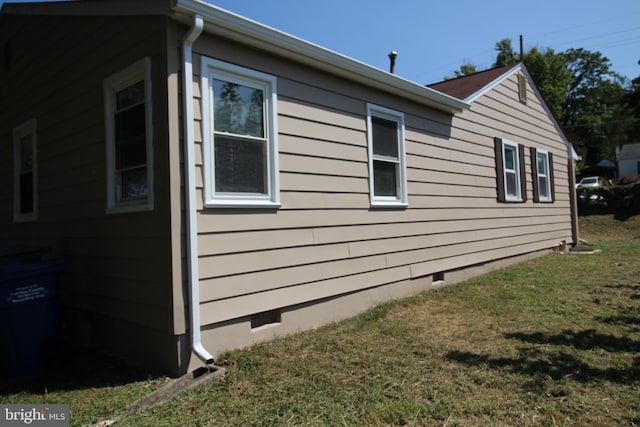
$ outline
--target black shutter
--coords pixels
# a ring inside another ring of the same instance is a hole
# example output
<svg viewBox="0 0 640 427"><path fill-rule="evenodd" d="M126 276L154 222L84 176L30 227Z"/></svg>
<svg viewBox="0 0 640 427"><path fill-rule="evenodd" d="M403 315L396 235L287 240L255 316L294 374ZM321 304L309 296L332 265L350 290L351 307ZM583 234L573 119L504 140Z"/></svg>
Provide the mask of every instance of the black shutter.
<svg viewBox="0 0 640 427"><path fill-rule="evenodd" d="M522 202L527 202L526 183L525 160L525 146L520 144L518 149L519 155L519 162L520 178L521 194Z"/></svg>
<svg viewBox="0 0 640 427"><path fill-rule="evenodd" d="M536 202L540 202L539 185L538 177L537 160L537 149L534 147L530 147L531 162L532 174L532 179L533 201Z"/></svg>
<svg viewBox="0 0 640 427"><path fill-rule="evenodd" d="M505 202L506 200L504 177L503 152L503 148L502 139L496 137L494 140L494 145L496 168L497 192L497 198L498 202Z"/></svg>
<svg viewBox="0 0 640 427"><path fill-rule="evenodd" d="M553 156L553 154L552 153L548 153L549 170L548 175L549 173L551 203L555 201L554 178Z"/></svg>

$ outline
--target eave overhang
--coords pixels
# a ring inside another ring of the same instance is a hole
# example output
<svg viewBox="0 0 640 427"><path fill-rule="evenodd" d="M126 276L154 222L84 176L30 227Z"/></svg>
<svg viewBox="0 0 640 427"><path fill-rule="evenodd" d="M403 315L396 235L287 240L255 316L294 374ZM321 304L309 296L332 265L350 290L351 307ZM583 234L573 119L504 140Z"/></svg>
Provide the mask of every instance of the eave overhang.
<svg viewBox="0 0 640 427"><path fill-rule="evenodd" d="M471 104L356 60L233 13L198 0L175 0L172 18L188 26L194 14L203 15L205 33L242 43L323 71L412 101L431 108L451 114L459 113L469 108Z"/></svg>

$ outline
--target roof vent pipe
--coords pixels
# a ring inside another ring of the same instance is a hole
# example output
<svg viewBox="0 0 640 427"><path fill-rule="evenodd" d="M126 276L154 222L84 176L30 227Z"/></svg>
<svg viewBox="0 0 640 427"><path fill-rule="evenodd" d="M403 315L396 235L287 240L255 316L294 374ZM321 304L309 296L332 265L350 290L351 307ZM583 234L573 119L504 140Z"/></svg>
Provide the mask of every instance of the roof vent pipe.
<svg viewBox="0 0 640 427"><path fill-rule="evenodd" d="M390 60L390 71L388 71L392 74L394 74L395 70L395 64L398 53L395 51L391 51L388 55L388 56Z"/></svg>
<svg viewBox="0 0 640 427"><path fill-rule="evenodd" d="M523 62L524 61L524 57L523 40L523 35L520 35L519 38L519 47L520 51L519 53L520 58L520 62Z"/></svg>

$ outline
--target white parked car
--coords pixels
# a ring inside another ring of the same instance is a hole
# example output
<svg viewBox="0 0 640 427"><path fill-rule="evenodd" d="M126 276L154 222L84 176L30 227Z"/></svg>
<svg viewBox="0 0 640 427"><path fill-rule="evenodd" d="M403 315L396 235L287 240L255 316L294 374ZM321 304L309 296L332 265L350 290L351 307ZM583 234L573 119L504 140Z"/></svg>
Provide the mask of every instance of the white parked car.
<svg viewBox="0 0 640 427"><path fill-rule="evenodd" d="M576 184L576 188L585 187L604 187L610 185L607 179L602 177L596 176L592 176L590 177L583 177L580 182Z"/></svg>

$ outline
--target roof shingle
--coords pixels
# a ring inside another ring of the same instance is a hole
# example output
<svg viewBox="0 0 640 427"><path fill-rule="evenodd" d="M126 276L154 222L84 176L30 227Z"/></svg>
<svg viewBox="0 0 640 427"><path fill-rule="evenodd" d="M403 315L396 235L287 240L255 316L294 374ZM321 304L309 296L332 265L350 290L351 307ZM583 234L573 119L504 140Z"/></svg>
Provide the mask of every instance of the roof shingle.
<svg viewBox="0 0 640 427"><path fill-rule="evenodd" d="M520 64L516 63L510 65L502 66L460 77L428 85L427 86L438 91L462 100L467 98L489 84L493 81Z"/></svg>
<svg viewBox="0 0 640 427"><path fill-rule="evenodd" d="M640 158L640 143L635 143L633 144L626 144L622 146L621 150L618 155L618 160L633 159Z"/></svg>

